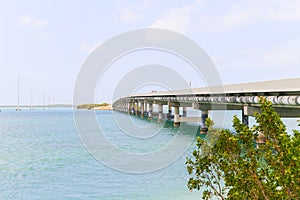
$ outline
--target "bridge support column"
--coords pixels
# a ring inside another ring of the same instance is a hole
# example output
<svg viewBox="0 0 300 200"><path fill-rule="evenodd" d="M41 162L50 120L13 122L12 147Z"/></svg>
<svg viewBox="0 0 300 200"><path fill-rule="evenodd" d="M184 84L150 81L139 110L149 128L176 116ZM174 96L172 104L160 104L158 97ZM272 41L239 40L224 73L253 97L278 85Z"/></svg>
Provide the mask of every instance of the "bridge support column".
<svg viewBox="0 0 300 200"><path fill-rule="evenodd" d="M148 103L148 119L151 120L152 119L152 115L153 105L152 103Z"/></svg>
<svg viewBox="0 0 300 200"><path fill-rule="evenodd" d="M162 122L163 114L163 105L162 104L158 104L158 122Z"/></svg>
<svg viewBox="0 0 300 200"><path fill-rule="evenodd" d="M135 115L138 116L138 102L135 102L134 106L135 105L134 107Z"/></svg>
<svg viewBox="0 0 300 200"><path fill-rule="evenodd" d="M242 112L242 122L247 126L249 126L249 117L248 106L244 106Z"/></svg>
<svg viewBox="0 0 300 200"><path fill-rule="evenodd" d="M131 103L129 102L127 102L127 113L130 114L131 110Z"/></svg>
<svg viewBox="0 0 300 200"><path fill-rule="evenodd" d="M177 107L174 107L174 127L179 127L180 125L180 120L179 111L179 107L175 106Z"/></svg>
<svg viewBox="0 0 300 200"><path fill-rule="evenodd" d="M207 133L208 129L209 128L207 128L205 123L207 118L208 118L208 110L202 110L201 119L201 126L200 133L203 134Z"/></svg>
<svg viewBox="0 0 300 200"><path fill-rule="evenodd" d="M134 115L135 111L135 104L133 100L131 103L131 104L130 108L131 106L130 110L130 114L133 115Z"/></svg>
<svg viewBox="0 0 300 200"><path fill-rule="evenodd" d="M143 118L144 116L144 102L142 102L144 101L140 102L140 117Z"/></svg>
<svg viewBox="0 0 300 200"><path fill-rule="evenodd" d="M183 112L182 116L184 117L188 116L187 115L186 107L183 107Z"/></svg>
<svg viewBox="0 0 300 200"><path fill-rule="evenodd" d="M172 119L172 107L170 102L168 102L168 109L167 118L168 120Z"/></svg>
<svg viewBox="0 0 300 200"><path fill-rule="evenodd" d="M256 142L257 148L258 148L266 143L266 138L264 134L260 132L259 131L258 136L256 140Z"/></svg>

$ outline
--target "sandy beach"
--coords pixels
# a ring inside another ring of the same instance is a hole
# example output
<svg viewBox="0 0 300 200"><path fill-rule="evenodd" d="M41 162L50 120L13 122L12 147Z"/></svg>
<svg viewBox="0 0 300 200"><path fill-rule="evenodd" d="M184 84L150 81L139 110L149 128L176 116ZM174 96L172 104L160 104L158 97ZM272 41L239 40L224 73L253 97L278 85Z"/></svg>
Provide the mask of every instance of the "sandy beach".
<svg viewBox="0 0 300 200"><path fill-rule="evenodd" d="M112 105L108 105L106 106L101 106L93 108L91 109L94 110L113 110Z"/></svg>

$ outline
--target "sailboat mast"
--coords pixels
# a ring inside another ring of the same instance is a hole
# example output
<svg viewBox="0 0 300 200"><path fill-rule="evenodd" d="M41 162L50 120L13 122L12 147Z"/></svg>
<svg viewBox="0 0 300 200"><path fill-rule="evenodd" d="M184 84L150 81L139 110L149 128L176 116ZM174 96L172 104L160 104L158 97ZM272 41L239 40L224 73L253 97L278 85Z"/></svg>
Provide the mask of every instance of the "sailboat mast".
<svg viewBox="0 0 300 200"><path fill-rule="evenodd" d="M20 79L18 75L18 106L16 110L19 111L20 111Z"/></svg>
<svg viewBox="0 0 300 200"><path fill-rule="evenodd" d="M45 110L45 94L43 94L43 110Z"/></svg>
<svg viewBox="0 0 300 200"><path fill-rule="evenodd" d="M31 88L31 103L30 110L33 110L33 93Z"/></svg>
<svg viewBox="0 0 300 200"><path fill-rule="evenodd" d="M20 104L19 91L20 90L19 83L20 81L18 76L18 111L20 108Z"/></svg>

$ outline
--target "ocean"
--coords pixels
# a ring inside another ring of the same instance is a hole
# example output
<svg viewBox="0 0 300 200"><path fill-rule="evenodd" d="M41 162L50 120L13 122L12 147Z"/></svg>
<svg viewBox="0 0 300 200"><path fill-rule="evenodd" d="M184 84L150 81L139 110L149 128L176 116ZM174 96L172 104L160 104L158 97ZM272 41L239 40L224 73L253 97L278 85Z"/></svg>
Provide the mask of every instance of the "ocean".
<svg viewBox="0 0 300 200"><path fill-rule="evenodd" d="M187 187L188 176L185 164L186 156L190 156L195 146L197 124L191 124L184 126L179 134L177 129L166 123L162 125L153 121L149 126L149 121L111 111L79 111L83 113L94 113L104 135L113 146L135 155L146 155L150 152L156 152L159 157L166 146L170 145L176 137L178 147L189 144L185 151L177 152L174 148L175 154L164 154L166 163L161 163L159 159L152 161L159 163L151 168L150 164L141 159L132 162L122 155L107 149L97 149L105 152L106 158L110 158L121 165L116 165L101 159L93 154L82 140L82 136L77 131L72 110L55 108L43 110L39 109L32 111L24 110L20 112L7 108L2 108L0 114L0 199L26 199L30 200L41 199L45 200L56 199L71 199L132 200L170 200L191 200L200 199L201 195L196 191L190 192ZM116 119L125 119L130 117L130 121L138 127L151 130L154 126L157 130L154 135L146 135L142 139L135 135L124 134L124 126L122 130ZM229 110L226 114L224 127L230 129L232 116L239 113ZM298 129L296 119L284 119L289 131L293 129ZM143 168L138 168L144 165L149 165L143 173ZM176 155L172 161L168 161L169 157ZM254 118L250 118L250 125L254 123ZM138 163L135 167L132 163Z"/></svg>

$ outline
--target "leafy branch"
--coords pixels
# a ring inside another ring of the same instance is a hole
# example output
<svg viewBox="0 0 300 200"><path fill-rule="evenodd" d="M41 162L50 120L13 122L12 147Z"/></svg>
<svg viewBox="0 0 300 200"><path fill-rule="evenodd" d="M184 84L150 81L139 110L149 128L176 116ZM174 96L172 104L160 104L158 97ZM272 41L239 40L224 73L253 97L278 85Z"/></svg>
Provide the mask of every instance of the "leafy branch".
<svg viewBox="0 0 300 200"><path fill-rule="evenodd" d="M187 187L191 190L195 189L202 190L202 199L209 199L215 197L218 199L263 199L267 200L274 199L299 199L300 195L300 132L295 130L291 136L286 132L286 128L280 117L273 108L271 103L262 97L260 100L261 107L259 113L255 113L255 117L257 124L251 128L246 126L235 116L233 120L234 134L228 130L217 130L212 128L213 122L209 119L206 124L209 129L208 133L209 137L205 139L198 138L196 148L192 157L188 158L186 162L187 170L190 176Z"/></svg>

